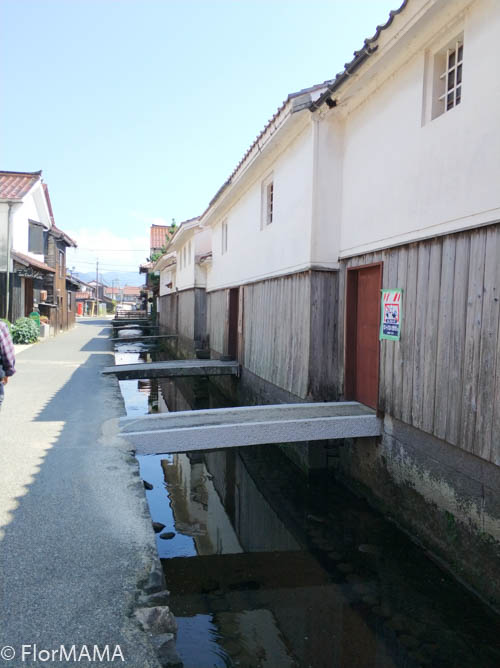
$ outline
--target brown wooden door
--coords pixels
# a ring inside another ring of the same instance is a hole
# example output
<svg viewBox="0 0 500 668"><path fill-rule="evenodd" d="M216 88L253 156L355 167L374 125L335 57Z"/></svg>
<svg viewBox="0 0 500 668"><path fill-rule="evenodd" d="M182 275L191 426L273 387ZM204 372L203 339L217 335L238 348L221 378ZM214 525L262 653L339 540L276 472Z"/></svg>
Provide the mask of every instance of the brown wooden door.
<svg viewBox="0 0 500 668"><path fill-rule="evenodd" d="M34 295L33 290L33 279L27 278L24 279L25 291L24 301L25 305L25 316L29 316L30 313L33 312L33 299Z"/></svg>
<svg viewBox="0 0 500 668"><path fill-rule="evenodd" d="M358 267L348 271L346 309L346 398L356 400L366 405L376 409L378 404L379 366L380 347L379 342L380 310L380 295L382 271L382 264L378 264L365 267Z"/></svg>

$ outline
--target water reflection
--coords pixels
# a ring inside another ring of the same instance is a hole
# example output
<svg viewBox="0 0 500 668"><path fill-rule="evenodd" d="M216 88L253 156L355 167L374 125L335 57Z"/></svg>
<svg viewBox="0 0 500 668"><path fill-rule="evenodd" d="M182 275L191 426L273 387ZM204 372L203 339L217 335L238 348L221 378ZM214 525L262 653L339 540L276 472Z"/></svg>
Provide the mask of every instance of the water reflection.
<svg viewBox="0 0 500 668"><path fill-rule="evenodd" d="M220 451L140 458L141 475L155 486L147 494L153 520L164 523L166 538L156 537L164 566L173 609L179 622L177 648L186 668L211 668L215 666L325 668L411 668L423 665L444 668L497 668L500 664L499 619L440 570L395 527L335 482L327 471L306 480L275 445ZM136 381L121 381L135 385L126 397L127 411L162 411L228 405L227 400L204 379L183 379L181 383L170 379L141 385ZM151 351L140 350L121 354L136 355L134 362L151 359Z"/></svg>

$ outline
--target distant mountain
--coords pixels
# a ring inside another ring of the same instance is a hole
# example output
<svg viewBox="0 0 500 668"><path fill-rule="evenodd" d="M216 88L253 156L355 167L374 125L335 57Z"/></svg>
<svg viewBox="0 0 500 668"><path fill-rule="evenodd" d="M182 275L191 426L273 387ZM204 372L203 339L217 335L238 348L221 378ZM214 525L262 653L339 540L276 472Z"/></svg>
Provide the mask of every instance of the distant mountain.
<svg viewBox="0 0 500 668"><path fill-rule="evenodd" d="M119 282L120 287L127 285L137 287L145 284L145 275L137 272L111 271L107 271L103 272L99 272L99 281L111 287L115 280L115 288ZM95 280L96 276L95 272L73 272L73 275L81 279L82 281L87 282Z"/></svg>

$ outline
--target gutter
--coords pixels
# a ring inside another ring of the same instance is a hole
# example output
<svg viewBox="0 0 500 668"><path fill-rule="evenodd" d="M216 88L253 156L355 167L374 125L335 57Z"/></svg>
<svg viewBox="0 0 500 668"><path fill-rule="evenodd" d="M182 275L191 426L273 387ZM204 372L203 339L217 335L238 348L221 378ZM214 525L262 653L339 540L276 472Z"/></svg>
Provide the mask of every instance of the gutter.
<svg viewBox="0 0 500 668"><path fill-rule="evenodd" d="M309 110L313 113L319 109L325 102L329 108L335 107L337 103L331 97L332 94L345 83L366 60L378 50L378 44L370 48L367 44L362 50L355 53L357 54L353 61L346 65L346 69L340 74L336 78L334 81L320 97L309 105Z"/></svg>
<svg viewBox="0 0 500 668"><path fill-rule="evenodd" d="M390 27L395 17L401 13L407 6L409 0L403 0L399 8L394 10L390 11L388 20L385 24L377 26L376 31L373 37L365 39L363 48L358 51L355 51L353 60L344 65L344 71L338 74L322 95L314 102L309 105L309 110L313 113L319 109L325 102L329 108L335 107L337 102L331 98L331 95L339 89L357 70L364 62L378 50L378 44L375 44L383 31Z"/></svg>

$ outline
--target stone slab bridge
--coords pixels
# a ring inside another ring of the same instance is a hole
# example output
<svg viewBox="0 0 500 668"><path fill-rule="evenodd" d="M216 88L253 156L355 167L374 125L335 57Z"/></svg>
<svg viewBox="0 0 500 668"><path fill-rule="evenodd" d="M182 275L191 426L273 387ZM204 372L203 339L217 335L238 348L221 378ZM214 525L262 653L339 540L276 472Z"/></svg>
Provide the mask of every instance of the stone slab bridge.
<svg viewBox="0 0 500 668"><path fill-rule="evenodd" d="M373 410L356 402L305 403L213 409L198 411L186 411L142 416L138 418L126 417L120 418L120 433L139 455L165 454L265 444L380 436L381 432L381 421Z"/></svg>
<svg viewBox="0 0 500 668"><path fill-rule="evenodd" d="M120 380L157 378L168 377L200 376L221 375L239 375L239 363L235 361L208 360L189 359L187 360L172 360L157 362L109 366L103 369L102 373L106 375L114 375ZM135 338L124 337L120 342L135 341Z"/></svg>

